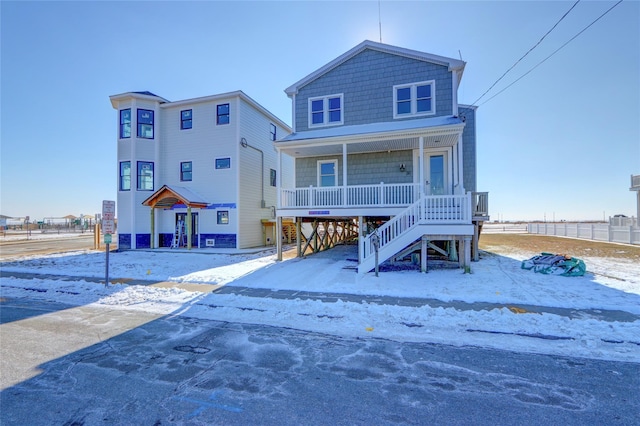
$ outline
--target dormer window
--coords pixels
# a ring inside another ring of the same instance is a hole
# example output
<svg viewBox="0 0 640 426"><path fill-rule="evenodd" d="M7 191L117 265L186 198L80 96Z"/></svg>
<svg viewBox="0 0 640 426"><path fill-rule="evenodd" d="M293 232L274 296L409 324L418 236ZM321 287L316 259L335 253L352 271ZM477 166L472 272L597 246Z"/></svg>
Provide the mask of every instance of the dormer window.
<svg viewBox="0 0 640 426"><path fill-rule="evenodd" d="M394 86L394 118L400 118L435 114L435 80Z"/></svg>
<svg viewBox="0 0 640 426"><path fill-rule="evenodd" d="M309 107L309 127L316 127L336 125L343 125L343 94L336 94L327 96L310 98L308 99Z"/></svg>

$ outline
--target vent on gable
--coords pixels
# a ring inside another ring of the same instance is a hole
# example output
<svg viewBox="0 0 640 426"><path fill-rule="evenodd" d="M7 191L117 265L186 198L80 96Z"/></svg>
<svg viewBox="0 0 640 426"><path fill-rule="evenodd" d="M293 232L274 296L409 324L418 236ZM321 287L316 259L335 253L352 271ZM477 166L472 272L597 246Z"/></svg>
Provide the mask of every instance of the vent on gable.
<svg viewBox="0 0 640 426"><path fill-rule="evenodd" d="M215 239L206 239L205 242L206 247L214 247L215 245Z"/></svg>

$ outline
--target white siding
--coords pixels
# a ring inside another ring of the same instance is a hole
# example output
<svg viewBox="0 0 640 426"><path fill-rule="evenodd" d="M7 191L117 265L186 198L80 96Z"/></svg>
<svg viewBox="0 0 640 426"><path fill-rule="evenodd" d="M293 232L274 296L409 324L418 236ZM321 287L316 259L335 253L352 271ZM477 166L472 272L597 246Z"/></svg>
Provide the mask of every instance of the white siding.
<svg viewBox="0 0 640 426"><path fill-rule="evenodd" d="M160 188L164 184L188 188L199 195L211 204L236 204L238 163L237 158L236 128L238 121L237 97L206 102L166 107L162 109L162 142L160 150L160 159L161 167L159 175ZM236 234L239 226L234 209L226 208L222 210L229 210L230 220L228 225L218 225L216 210L196 210L199 214L199 233L213 233ZM167 233L173 232L175 221L175 214L187 210L183 209L163 212L158 219L158 232ZM230 103L230 124L216 125L216 105ZM180 130L180 115L182 110L192 109L192 129ZM180 181L180 163L192 161L192 181ZM230 158L231 169L215 169L215 158Z"/></svg>

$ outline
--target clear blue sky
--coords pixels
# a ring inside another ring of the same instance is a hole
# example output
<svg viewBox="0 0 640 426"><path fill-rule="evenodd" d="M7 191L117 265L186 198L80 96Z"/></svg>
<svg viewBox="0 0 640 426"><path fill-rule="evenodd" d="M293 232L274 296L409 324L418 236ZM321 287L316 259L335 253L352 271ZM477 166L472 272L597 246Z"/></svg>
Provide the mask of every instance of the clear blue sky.
<svg viewBox="0 0 640 426"><path fill-rule="evenodd" d="M150 91L172 101L242 90L287 123L291 123L291 102L282 90L366 39L379 41L378 1L338 2L241 2L1 2L1 213L9 216L53 217L100 213L102 199L116 199L117 176L116 153L117 112L110 105L109 96L129 91ZM503 93L483 105L486 100L540 62L603 13L616 1L581 1L546 39L478 103L478 191L489 191L491 219L514 220L576 220L599 219L618 213L635 215L635 193L629 192L630 174L640 174L640 2L626 0L572 42ZM459 93L461 102L471 104L560 19L574 1L524 2L405 2L384 0L380 3L383 43L466 60L467 64Z"/></svg>

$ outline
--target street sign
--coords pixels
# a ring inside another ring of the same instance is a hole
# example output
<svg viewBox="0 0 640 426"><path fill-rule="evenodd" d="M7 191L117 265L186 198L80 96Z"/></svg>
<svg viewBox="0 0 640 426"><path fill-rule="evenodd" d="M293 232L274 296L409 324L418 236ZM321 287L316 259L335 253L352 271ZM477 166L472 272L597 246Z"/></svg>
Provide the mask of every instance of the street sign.
<svg viewBox="0 0 640 426"><path fill-rule="evenodd" d="M103 200L102 213L102 231L105 235L115 233L115 201Z"/></svg>
<svg viewBox="0 0 640 426"><path fill-rule="evenodd" d="M111 244L112 242L112 234L104 234L104 243L107 244Z"/></svg>

